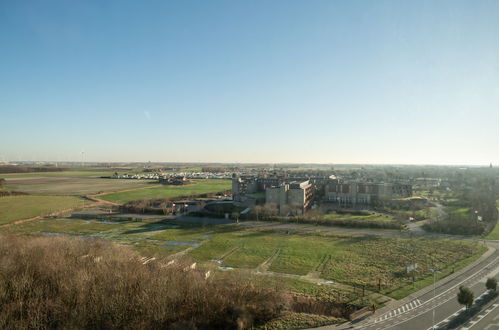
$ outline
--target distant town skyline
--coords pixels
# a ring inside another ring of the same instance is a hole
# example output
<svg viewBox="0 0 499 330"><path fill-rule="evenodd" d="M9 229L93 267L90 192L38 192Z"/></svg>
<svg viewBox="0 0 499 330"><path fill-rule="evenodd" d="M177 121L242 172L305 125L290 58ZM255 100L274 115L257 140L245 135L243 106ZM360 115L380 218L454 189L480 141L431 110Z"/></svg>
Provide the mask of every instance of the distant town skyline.
<svg viewBox="0 0 499 330"><path fill-rule="evenodd" d="M28 1L0 3L0 140L0 161L177 162L366 164L415 164L480 165L499 164L499 1L326 1L156 1L140 2L123 0L103 2Z"/></svg>

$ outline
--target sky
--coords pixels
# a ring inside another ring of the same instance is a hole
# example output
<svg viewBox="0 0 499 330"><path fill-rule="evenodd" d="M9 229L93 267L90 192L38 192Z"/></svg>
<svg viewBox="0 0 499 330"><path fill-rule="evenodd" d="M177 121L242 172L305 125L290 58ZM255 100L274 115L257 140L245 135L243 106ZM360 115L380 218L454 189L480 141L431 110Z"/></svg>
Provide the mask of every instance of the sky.
<svg viewBox="0 0 499 330"><path fill-rule="evenodd" d="M0 1L0 160L81 161L99 161L316 163L431 164L499 164L499 1L385 1L381 0L239 1L162 1L100 1L28 1Z"/></svg>

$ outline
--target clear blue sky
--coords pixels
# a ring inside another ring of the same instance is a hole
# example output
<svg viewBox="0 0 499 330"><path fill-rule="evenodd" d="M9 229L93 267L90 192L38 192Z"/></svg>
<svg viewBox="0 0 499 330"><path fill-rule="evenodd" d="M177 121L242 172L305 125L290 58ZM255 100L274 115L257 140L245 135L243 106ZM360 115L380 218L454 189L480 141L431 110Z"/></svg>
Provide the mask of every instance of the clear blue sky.
<svg viewBox="0 0 499 330"><path fill-rule="evenodd" d="M88 161L173 161L369 163L499 164L499 1L290 1L99 1L64 1L0 1L0 160L79 160L82 149Z"/></svg>

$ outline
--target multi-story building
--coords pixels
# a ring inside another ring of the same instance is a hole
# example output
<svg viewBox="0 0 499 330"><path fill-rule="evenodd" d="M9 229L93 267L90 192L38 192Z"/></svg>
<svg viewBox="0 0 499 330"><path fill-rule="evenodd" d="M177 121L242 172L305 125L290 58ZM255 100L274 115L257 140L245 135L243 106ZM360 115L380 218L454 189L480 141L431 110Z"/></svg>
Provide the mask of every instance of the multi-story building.
<svg viewBox="0 0 499 330"><path fill-rule="evenodd" d="M343 183L337 182L333 183L327 184L325 188L325 199L328 201L351 205L362 204L370 204L378 201L389 200L395 198L412 197L412 185L407 184L389 183L359 183L359 182Z"/></svg>
<svg viewBox="0 0 499 330"><path fill-rule="evenodd" d="M256 177L236 177L234 176L232 180L232 195L234 201L241 201L249 194L255 193L258 189L258 185Z"/></svg>
<svg viewBox="0 0 499 330"><path fill-rule="evenodd" d="M285 183L275 186L266 188L265 193L265 202L268 204L272 204L276 205L281 215L294 214L302 214L310 207L313 199L313 186L308 180L301 182L293 182Z"/></svg>

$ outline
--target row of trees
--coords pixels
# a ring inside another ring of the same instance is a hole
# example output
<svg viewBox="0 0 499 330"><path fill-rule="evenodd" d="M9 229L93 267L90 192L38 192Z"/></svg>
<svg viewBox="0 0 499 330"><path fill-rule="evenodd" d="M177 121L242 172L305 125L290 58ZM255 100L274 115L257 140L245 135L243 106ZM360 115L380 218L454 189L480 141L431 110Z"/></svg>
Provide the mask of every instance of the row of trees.
<svg viewBox="0 0 499 330"><path fill-rule="evenodd" d="M452 190L457 200L447 201L443 203L448 206L454 206L465 207L470 210L468 216L463 218L460 214L449 214L447 219L427 224L424 228L429 231L452 234L469 235L484 235L490 232L495 226L499 217L496 201L499 196L499 188L495 183L495 178L487 175L478 175L471 178L467 178L463 183L454 185Z"/></svg>

